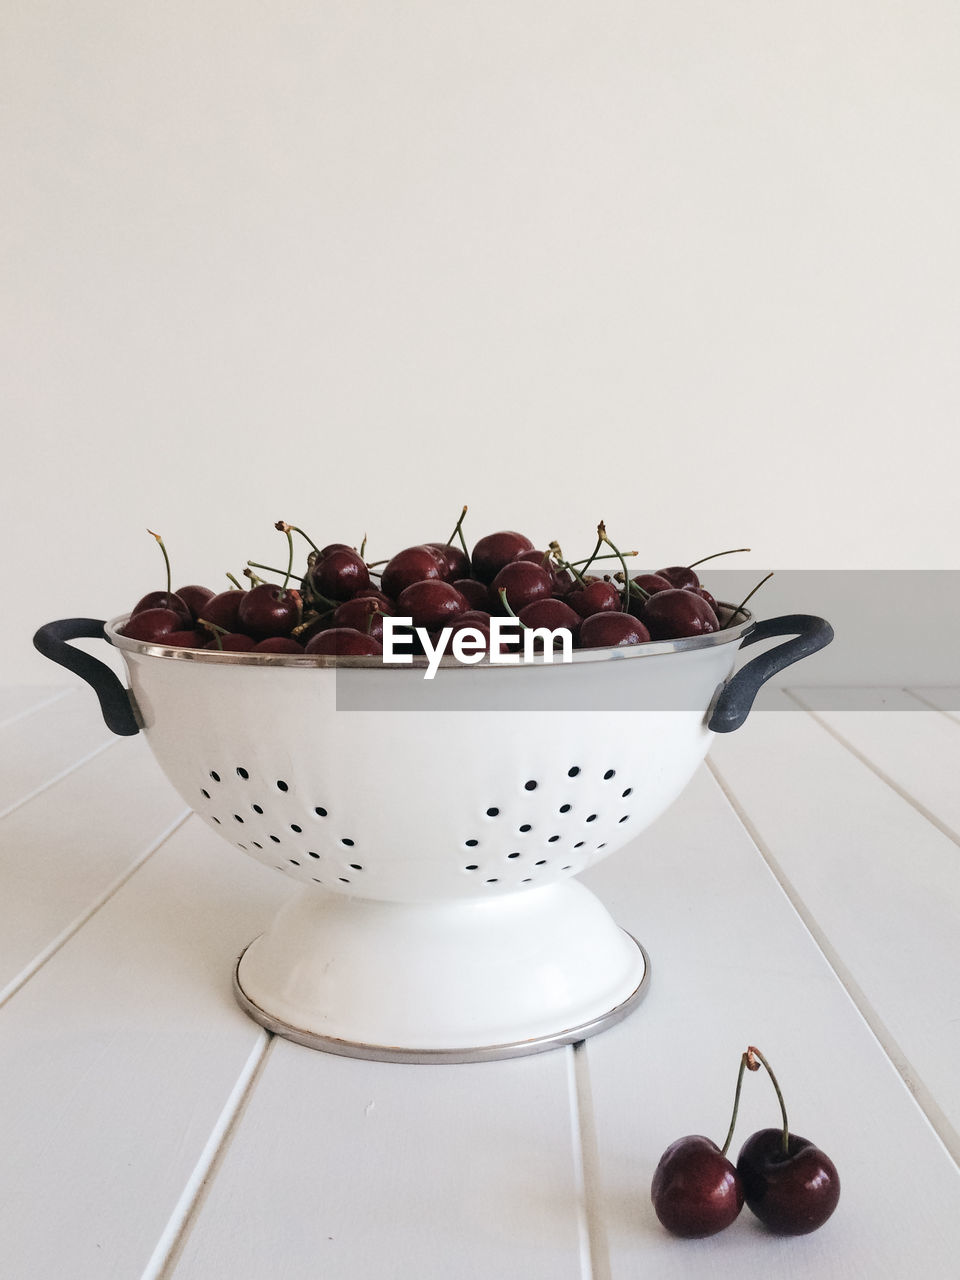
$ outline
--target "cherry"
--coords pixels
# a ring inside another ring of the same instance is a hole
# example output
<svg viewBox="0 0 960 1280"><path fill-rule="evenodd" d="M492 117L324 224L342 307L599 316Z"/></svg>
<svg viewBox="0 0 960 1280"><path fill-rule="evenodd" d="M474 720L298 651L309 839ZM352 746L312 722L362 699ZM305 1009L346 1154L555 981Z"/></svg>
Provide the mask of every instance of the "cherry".
<svg viewBox="0 0 960 1280"><path fill-rule="evenodd" d="M778 1234L796 1235L811 1232L825 1223L837 1207L840 1193L839 1175L831 1159L810 1141L795 1134L789 1134L785 1153L783 1130L778 1128L759 1131L748 1138L741 1149L737 1162L747 1205L763 1224Z"/></svg>
<svg viewBox="0 0 960 1280"><path fill-rule="evenodd" d="M144 642L164 641L171 633L183 631L185 618L181 613L165 608L148 608L132 616L119 630L119 634Z"/></svg>
<svg viewBox="0 0 960 1280"><path fill-rule="evenodd" d="M131 612L131 616L150 610L157 609L174 611L181 619L188 622L193 620L191 611L185 600L176 593L168 591L152 591L143 596L136 604Z"/></svg>
<svg viewBox="0 0 960 1280"><path fill-rule="evenodd" d="M252 636L242 633L227 633L214 636L204 647L209 650L236 651L252 651L256 646L256 642Z"/></svg>
<svg viewBox="0 0 960 1280"><path fill-rule="evenodd" d="M174 647L191 648L199 648L204 646L209 638L208 633L191 629L170 632L164 638L163 643Z"/></svg>
<svg viewBox="0 0 960 1280"><path fill-rule="evenodd" d="M701 1238L717 1233L731 1224L740 1213L744 1200L742 1182L737 1170L715 1143L702 1135L689 1135L671 1144L661 1156L652 1181L651 1196L658 1219L673 1234L687 1238Z"/></svg>
<svg viewBox="0 0 960 1280"><path fill-rule="evenodd" d="M334 655L382 655L382 645L371 637L353 628L345 627L328 629L312 637L305 647L307 653Z"/></svg>
<svg viewBox="0 0 960 1280"><path fill-rule="evenodd" d="M770 1065L758 1049L750 1045L742 1056L738 1086L745 1068L755 1072L762 1063L775 1090L780 1108L782 1123L780 1129L765 1129L753 1134L742 1146L737 1163L748 1206L761 1222L776 1233L793 1235L810 1233L825 1223L836 1209L840 1193L839 1177L835 1166L828 1156L807 1139L790 1133L787 1114L782 1092Z"/></svg>
<svg viewBox="0 0 960 1280"><path fill-rule="evenodd" d="M613 583L595 579L582 586L576 587L565 596L566 602L584 619L602 612L617 612L621 610L621 594Z"/></svg>
<svg viewBox="0 0 960 1280"><path fill-rule="evenodd" d="M673 588L651 595L639 613L654 640L671 639L707 634L719 630L719 621L716 614L705 599L691 591L681 588Z"/></svg>
<svg viewBox="0 0 960 1280"><path fill-rule="evenodd" d="M333 613L330 621L331 627L348 627L370 635L378 641L382 642L384 614L393 615L396 611L390 602L382 602L372 597L363 596L341 603Z"/></svg>
<svg viewBox="0 0 960 1280"><path fill-rule="evenodd" d="M339 542L327 544L327 545L315 553L314 562L324 558L330 554L337 551L356 552L356 548Z"/></svg>
<svg viewBox="0 0 960 1280"><path fill-rule="evenodd" d="M239 608L239 623L257 641L271 636L288 634L302 620L302 605L300 593L292 589L285 589L275 584L261 583L243 594Z"/></svg>
<svg viewBox="0 0 960 1280"><path fill-rule="evenodd" d="M664 590L670 590L674 584L668 579L658 573L642 573L631 578L631 582L635 584L648 594L654 594Z"/></svg>
<svg viewBox="0 0 960 1280"><path fill-rule="evenodd" d="M241 589L232 589L213 596L204 606L200 618L228 631L235 631L239 625L239 611L241 603L247 593Z"/></svg>
<svg viewBox="0 0 960 1280"><path fill-rule="evenodd" d="M621 647L639 644L650 640L650 633L642 622L628 614L614 611L605 611L590 616L583 621L580 628L579 643L581 648L606 647Z"/></svg>
<svg viewBox="0 0 960 1280"><path fill-rule="evenodd" d="M517 613L533 601L551 597L553 586L552 574L549 569L526 560L515 560L508 563L498 571L491 585L491 603L498 602L500 590L505 591L507 603L513 611Z"/></svg>
<svg viewBox="0 0 960 1280"><path fill-rule="evenodd" d="M405 588L397 599L398 615L411 617L413 627L440 628L468 610L468 601L451 583L429 580L414 583Z"/></svg>
<svg viewBox="0 0 960 1280"><path fill-rule="evenodd" d="M364 599L369 599L377 602L384 612L394 612L393 608L394 602L381 590L372 584L357 591L352 598L353 600Z"/></svg>
<svg viewBox="0 0 960 1280"><path fill-rule="evenodd" d="M204 607L213 597L215 593L209 588L195 584L190 584L179 588L175 594L185 603L194 621L198 619Z"/></svg>
<svg viewBox="0 0 960 1280"><path fill-rule="evenodd" d="M491 583L503 567L512 560L518 553L533 550L533 543L522 534L512 531L501 531L481 538L474 547L471 558L474 575L482 582Z"/></svg>
<svg viewBox="0 0 960 1280"><path fill-rule="evenodd" d="M440 580L446 574L446 563L442 561L435 549L423 544L402 549L386 564L381 577L381 589L389 597L396 599L406 587L416 582L431 580Z"/></svg>
<svg viewBox="0 0 960 1280"><path fill-rule="evenodd" d="M446 581L452 582L456 579L466 577L470 572L470 561L465 551L460 547L452 543L445 544L435 542L423 544L434 551L441 561L443 576Z"/></svg>
<svg viewBox="0 0 960 1280"><path fill-rule="evenodd" d="M576 640L583 620L578 613L562 600L551 597L545 599L535 600L521 609L518 616L521 622L528 627L555 630L562 628L568 629Z"/></svg>
<svg viewBox="0 0 960 1280"><path fill-rule="evenodd" d="M309 573L310 587L314 593L331 600L347 600L370 583L369 572L365 563L355 550L336 548L316 560Z"/></svg>
<svg viewBox="0 0 960 1280"><path fill-rule="evenodd" d="M453 585L465 598L471 608L485 610L490 601L488 587L474 578L458 578L453 581Z"/></svg>
<svg viewBox="0 0 960 1280"><path fill-rule="evenodd" d="M679 588L696 589L700 584L699 578L692 568L684 566L672 566L655 571L658 576L666 579L672 587Z"/></svg>
<svg viewBox="0 0 960 1280"><path fill-rule="evenodd" d="M706 601L713 611L717 616L719 621L719 607L717 601L709 591L702 587L696 588L696 594Z"/></svg>
<svg viewBox="0 0 960 1280"><path fill-rule="evenodd" d="M290 636L272 636L253 644L253 652L266 652L288 654L299 654L304 652L304 646Z"/></svg>

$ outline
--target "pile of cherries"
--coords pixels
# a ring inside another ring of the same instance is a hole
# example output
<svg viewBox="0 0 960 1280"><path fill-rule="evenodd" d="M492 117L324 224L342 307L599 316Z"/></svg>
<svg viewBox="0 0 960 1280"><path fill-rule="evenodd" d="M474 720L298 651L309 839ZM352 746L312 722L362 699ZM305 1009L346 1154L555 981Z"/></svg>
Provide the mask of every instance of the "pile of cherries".
<svg viewBox="0 0 960 1280"><path fill-rule="evenodd" d="M127 637L164 646L291 654L372 655L381 654L384 616L408 617L434 641L443 628L474 631L473 641L489 652L491 618L515 615L522 627L570 630L574 648L619 647L712 633L739 620L741 608L725 612L700 582L692 564L631 576L626 561L637 553L619 551L599 524L593 554L585 560L569 562L556 542L540 550L522 533L502 530L480 538L469 553L462 532L465 507L449 540L406 547L384 562L368 563L363 550L339 542L320 547L299 528L278 520L276 527L289 542L286 570L247 561L245 588L230 574L234 587L221 593L195 584L172 590L170 563L162 538L155 533L166 563L167 589L150 592L138 601L120 632ZM309 546L305 568L294 574L294 533ZM280 576L281 582L265 581L254 569ZM420 652L415 629L411 634L414 652Z"/></svg>
<svg viewBox="0 0 960 1280"><path fill-rule="evenodd" d="M675 1142L663 1153L652 1180L651 1196L658 1219L672 1234L689 1238L707 1237L733 1224L745 1202L756 1217L773 1233L788 1235L806 1234L822 1226L831 1217L839 1201L840 1185L837 1169L829 1157L809 1140L790 1133L782 1091L767 1061L757 1048L751 1046L742 1054L731 1123L722 1149L703 1135L690 1135ZM734 1165L726 1156L734 1133L744 1070L757 1071L762 1064L770 1077L780 1104L782 1127L760 1130L746 1140Z"/></svg>

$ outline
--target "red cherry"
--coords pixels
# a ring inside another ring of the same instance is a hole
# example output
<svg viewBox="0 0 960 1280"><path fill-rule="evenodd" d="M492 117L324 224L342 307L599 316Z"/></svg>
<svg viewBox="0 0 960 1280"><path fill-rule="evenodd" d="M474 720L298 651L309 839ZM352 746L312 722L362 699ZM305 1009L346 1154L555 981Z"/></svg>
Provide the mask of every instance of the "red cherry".
<svg viewBox="0 0 960 1280"><path fill-rule="evenodd" d="M650 633L642 622L628 614L620 612L605 611L590 616L583 621L580 628L579 643L581 648L606 647L622 647L644 643L650 639Z"/></svg>
<svg viewBox="0 0 960 1280"><path fill-rule="evenodd" d="M289 588L285 589L276 584L262 583L245 592L239 607L239 623L256 641L270 636L287 634L301 621L302 607L300 592Z"/></svg>
<svg viewBox="0 0 960 1280"><path fill-rule="evenodd" d="M468 610L468 602L453 585L445 582L429 580L414 583L404 589L397 599L398 615L411 617L414 627L441 628Z"/></svg>
<svg viewBox="0 0 960 1280"><path fill-rule="evenodd" d="M837 1208L840 1192L839 1174L830 1158L810 1141L795 1134L789 1134L786 1154L783 1145L783 1129L764 1129L749 1137L741 1149L737 1164L748 1208L773 1232L791 1235L806 1234L822 1226Z"/></svg>
<svg viewBox="0 0 960 1280"><path fill-rule="evenodd" d="M471 608L485 610L489 602L489 592L486 585L474 579L466 578L457 578L452 585L464 596Z"/></svg>
<svg viewBox="0 0 960 1280"><path fill-rule="evenodd" d="M494 609L500 611L500 591L505 589L507 602L514 613L519 613L523 608L536 600L548 598L552 593L553 583L551 570L525 560L514 559L499 570L490 587L490 602Z"/></svg>
<svg viewBox="0 0 960 1280"><path fill-rule="evenodd" d="M716 614L706 600L692 591L680 588L672 588L652 595L644 604L640 615L654 640L673 639L711 633L719 630L719 622Z"/></svg>
<svg viewBox="0 0 960 1280"><path fill-rule="evenodd" d="M203 648L209 638L209 633L205 631L189 630L178 630L170 633L164 637L164 643L173 647L192 648Z"/></svg>
<svg viewBox="0 0 960 1280"><path fill-rule="evenodd" d="M357 591L352 598L353 600L364 599L369 599L377 602L383 611L391 613L394 612L394 602L385 593L375 586L371 585Z"/></svg>
<svg viewBox="0 0 960 1280"><path fill-rule="evenodd" d="M343 543L336 542L326 545L317 552L314 558L314 562L324 558L333 552L337 551L356 552L356 548Z"/></svg>
<svg viewBox="0 0 960 1280"><path fill-rule="evenodd" d="M525 536L514 531L502 531L482 537L474 547L471 558L474 575L482 582L491 583L502 568L520 553L533 550L533 543Z"/></svg>
<svg viewBox="0 0 960 1280"><path fill-rule="evenodd" d="M701 1135L689 1135L671 1144L661 1157L653 1177L651 1196L658 1219L673 1234L688 1238L701 1238L717 1233L731 1224L741 1211L745 1194L737 1171L713 1141Z"/></svg>
<svg viewBox="0 0 960 1280"><path fill-rule="evenodd" d="M633 576L630 580L634 582L648 594L654 594L661 591L671 589L674 584L668 579L657 573L644 573Z"/></svg>
<svg viewBox="0 0 960 1280"><path fill-rule="evenodd" d="M256 646L256 642L252 636L242 633L228 633L216 637L207 642L204 647L209 650L220 650L228 652L252 651Z"/></svg>
<svg viewBox="0 0 960 1280"><path fill-rule="evenodd" d="M329 600L348 600L359 590L369 586L370 581L368 567L356 551L336 548L316 560L309 573L310 586L319 595Z"/></svg>
<svg viewBox="0 0 960 1280"><path fill-rule="evenodd" d="M328 629L314 636L304 648L307 653L334 655L376 655L382 653L382 645L371 637L353 628L345 627Z"/></svg>
<svg viewBox="0 0 960 1280"><path fill-rule="evenodd" d="M132 616L119 630L119 634L144 642L155 642L163 640L173 632L181 632L184 628L184 618L182 614L163 608L153 608L144 610Z"/></svg>
<svg viewBox="0 0 960 1280"><path fill-rule="evenodd" d="M395 614L395 607L388 602L384 603L372 597L363 596L341 603L334 612L329 625L333 627L345 627L358 630L382 643L384 614L391 615Z"/></svg>
<svg viewBox="0 0 960 1280"><path fill-rule="evenodd" d="M576 640L583 620L578 613L563 601L552 597L534 601L519 611L519 619L526 626L533 628L546 628L552 630L564 628L570 631Z"/></svg>
<svg viewBox="0 0 960 1280"><path fill-rule="evenodd" d="M298 654L304 652L304 646L290 636L273 636L255 643L252 652L267 652L287 654Z"/></svg>
<svg viewBox="0 0 960 1280"><path fill-rule="evenodd" d="M131 612L132 616L154 609L169 610L175 613L185 621L192 621L192 616L189 608L185 601L177 594L167 591L153 591L148 593L139 600Z"/></svg>
<svg viewBox="0 0 960 1280"><path fill-rule="evenodd" d="M239 589L232 589L213 596L204 606L201 615L202 619L228 631L235 631L239 625L239 611L241 603L247 593Z"/></svg>
<svg viewBox="0 0 960 1280"><path fill-rule="evenodd" d="M601 612L620 612L622 605L622 593L611 583L593 579L584 586L572 589L565 598L567 603L584 619Z"/></svg>
<svg viewBox="0 0 960 1280"><path fill-rule="evenodd" d="M470 563L466 553L457 544L431 543L425 545L436 553L441 562L444 580L452 582L458 578L467 577L470 572Z"/></svg>
<svg viewBox="0 0 960 1280"><path fill-rule="evenodd" d="M717 601L709 591L702 587L696 588L696 594L705 600L719 619L719 607Z"/></svg>
<svg viewBox="0 0 960 1280"><path fill-rule="evenodd" d="M390 597L395 600L406 587L416 582L430 580L440 580L446 572L446 565L437 554L436 550L423 544L406 548L396 554L385 566L381 578L381 590Z"/></svg>
<svg viewBox="0 0 960 1280"><path fill-rule="evenodd" d="M692 568L685 566L672 566L656 571L657 575L668 580L673 587L680 588L696 589L700 584L699 577Z"/></svg>
<svg viewBox="0 0 960 1280"><path fill-rule="evenodd" d="M198 620L204 606L213 598L215 593L209 588L195 584L190 584L179 588L175 594L186 604L194 621Z"/></svg>

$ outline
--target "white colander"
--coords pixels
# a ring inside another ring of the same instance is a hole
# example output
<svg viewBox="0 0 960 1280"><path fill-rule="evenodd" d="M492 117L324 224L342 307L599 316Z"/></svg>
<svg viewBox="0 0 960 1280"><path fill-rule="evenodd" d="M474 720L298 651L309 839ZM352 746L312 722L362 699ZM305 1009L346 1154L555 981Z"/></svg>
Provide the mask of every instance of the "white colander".
<svg viewBox="0 0 960 1280"><path fill-rule="evenodd" d="M122 734L143 730L162 769L189 806L237 849L300 883L302 890L241 956L234 981L238 1001L251 1016L273 1031L326 1051L383 1059L467 1061L532 1052L581 1039L622 1018L642 998L650 972L645 952L574 877L631 840L678 796L709 748L713 731L735 728L745 717L758 687L773 671L830 641L829 625L796 615L755 625L750 619L714 635L616 650L580 650L569 665L465 666L446 659L432 682L424 681L423 663L385 668L378 659L212 652L141 643L118 634L124 618L108 623L74 618L40 628L37 646L93 683L110 726ZM121 651L130 679L129 694L108 667L64 641L103 633ZM786 633L799 637L751 662L729 681L739 644Z"/></svg>

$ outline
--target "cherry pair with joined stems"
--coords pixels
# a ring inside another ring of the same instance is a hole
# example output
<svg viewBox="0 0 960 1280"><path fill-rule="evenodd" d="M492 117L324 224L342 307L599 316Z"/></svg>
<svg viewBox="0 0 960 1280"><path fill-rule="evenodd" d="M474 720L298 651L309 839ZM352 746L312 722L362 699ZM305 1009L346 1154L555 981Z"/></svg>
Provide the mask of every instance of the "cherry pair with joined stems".
<svg viewBox="0 0 960 1280"><path fill-rule="evenodd" d="M840 1184L837 1170L830 1158L810 1141L790 1132L782 1091L769 1064L757 1048L750 1046L741 1057L731 1122L722 1148L703 1135L690 1135L675 1142L663 1153L653 1177L651 1196L659 1221L673 1234L691 1239L712 1235L726 1228L737 1218L745 1202L757 1218L773 1233L789 1235L807 1234L823 1225L833 1213L839 1200ZM727 1157L736 1124L744 1072L757 1070L763 1065L778 1096L782 1126L756 1132L743 1144L735 1166Z"/></svg>

